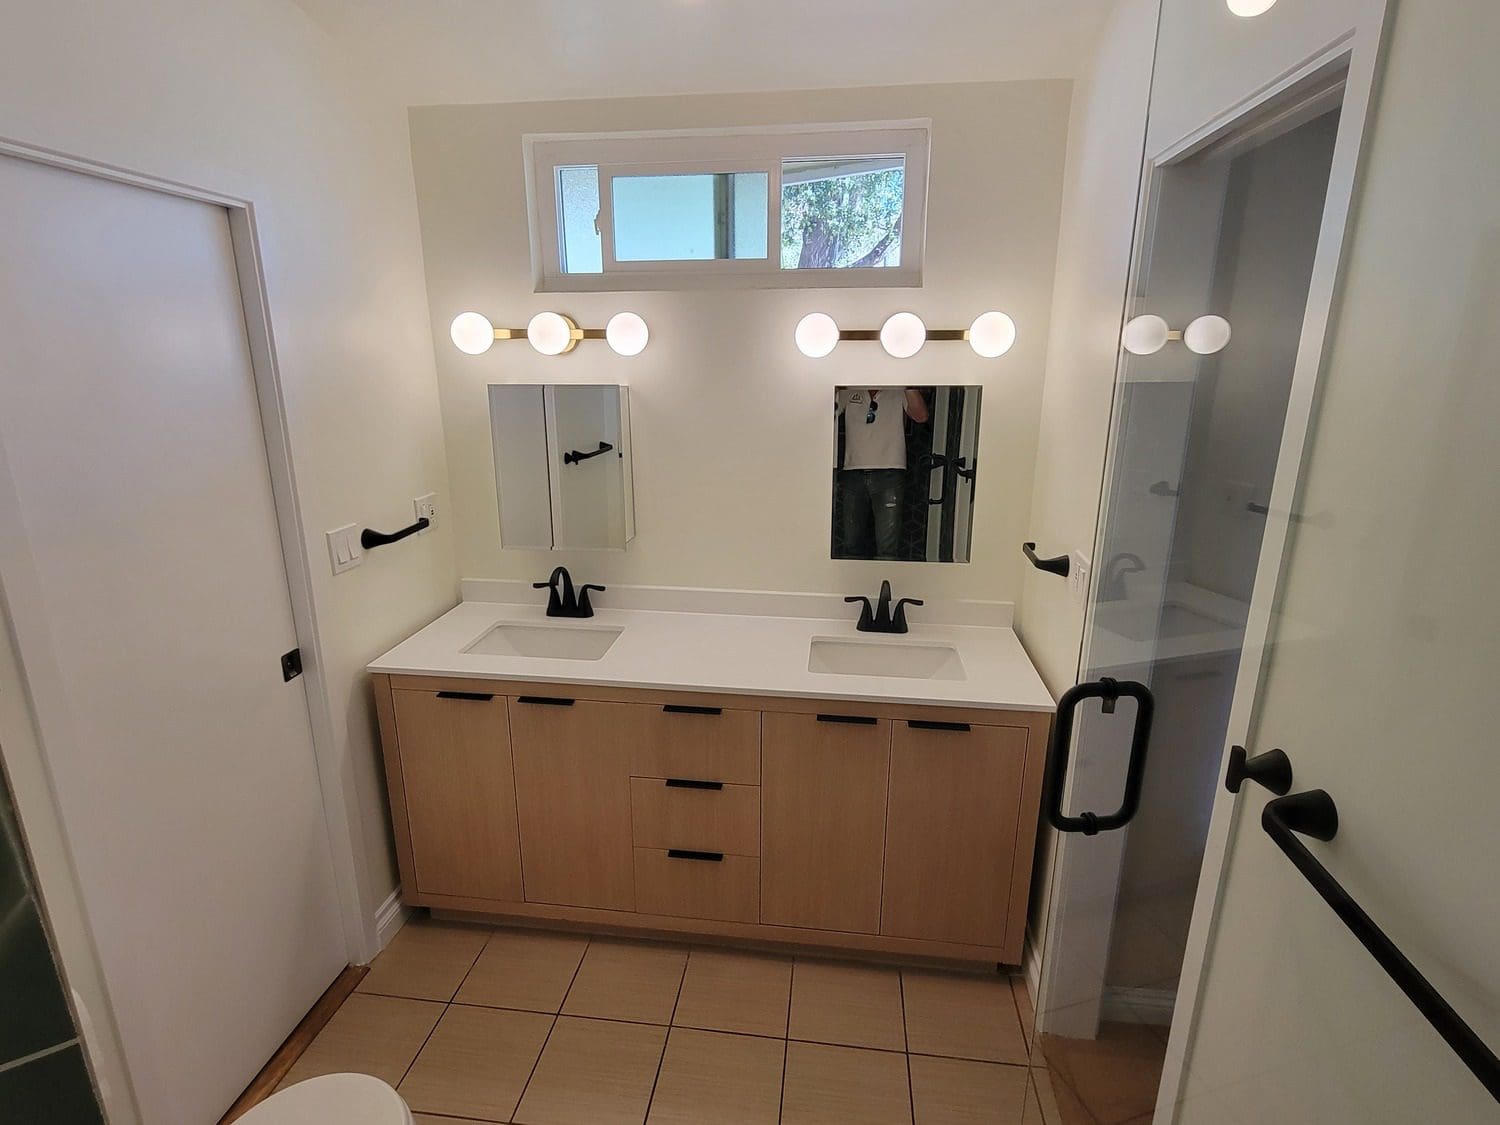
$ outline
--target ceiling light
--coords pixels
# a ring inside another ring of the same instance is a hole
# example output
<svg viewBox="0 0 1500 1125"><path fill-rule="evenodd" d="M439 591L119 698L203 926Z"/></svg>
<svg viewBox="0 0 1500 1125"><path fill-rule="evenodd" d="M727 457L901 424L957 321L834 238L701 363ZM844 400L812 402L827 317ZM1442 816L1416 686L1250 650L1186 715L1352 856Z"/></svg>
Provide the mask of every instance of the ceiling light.
<svg viewBox="0 0 1500 1125"><path fill-rule="evenodd" d="M1230 340L1231 326L1225 318L1215 315L1206 315L1197 318L1188 324L1183 333L1183 342L1188 349L1198 354L1213 354L1222 350Z"/></svg>
<svg viewBox="0 0 1500 1125"><path fill-rule="evenodd" d="M1277 0L1226 0L1229 10L1234 14L1241 17L1254 17L1262 14L1270 9L1275 4Z"/></svg>
<svg viewBox="0 0 1500 1125"><path fill-rule="evenodd" d="M908 358L915 355L923 346L927 335L925 324L915 313L899 312L888 318L880 330L879 339L886 352L894 358Z"/></svg>
<svg viewBox="0 0 1500 1125"><path fill-rule="evenodd" d="M997 358L1010 350L1016 340L1016 325L1010 316L998 311L987 311L976 318L967 331L966 336L975 353L984 358Z"/></svg>
<svg viewBox="0 0 1500 1125"><path fill-rule="evenodd" d="M1170 329L1166 321L1162 318L1153 314L1145 314L1134 318L1125 325L1122 335L1122 344L1126 351L1138 355L1146 355L1153 354L1161 349L1169 339Z"/></svg>
<svg viewBox="0 0 1500 1125"><path fill-rule="evenodd" d="M840 339L840 330L831 316L820 312L814 312L803 317L796 327L794 336L797 347L808 358L823 358L832 352Z"/></svg>
<svg viewBox="0 0 1500 1125"><path fill-rule="evenodd" d="M450 326L450 337L457 348L468 355L478 355L488 351L495 341L496 337L494 328L491 322L481 314L476 312L463 312L453 319Z"/></svg>
<svg viewBox="0 0 1500 1125"><path fill-rule="evenodd" d="M605 331L606 340L611 348L621 356L635 356L643 351L649 341L649 330L643 318L632 312L622 312L614 315L607 324Z"/></svg>
<svg viewBox="0 0 1500 1125"><path fill-rule="evenodd" d="M563 354L571 350L582 337L582 333L571 319L551 311L537 313L529 322L526 331L526 337L536 351L544 355L553 356Z"/></svg>

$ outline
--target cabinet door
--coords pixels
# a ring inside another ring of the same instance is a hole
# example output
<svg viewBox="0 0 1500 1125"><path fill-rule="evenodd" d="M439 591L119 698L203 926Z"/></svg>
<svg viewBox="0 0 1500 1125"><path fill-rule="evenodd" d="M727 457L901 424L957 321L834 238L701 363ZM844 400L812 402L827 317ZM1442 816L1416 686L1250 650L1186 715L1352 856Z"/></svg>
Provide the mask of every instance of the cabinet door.
<svg viewBox="0 0 1500 1125"><path fill-rule="evenodd" d="M638 705L522 696L511 700L510 710L526 901L630 911L635 907L628 765L631 724L638 723Z"/></svg>
<svg viewBox="0 0 1500 1125"><path fill-rule="evenodd" d="M1026 728L944 726L900 721L893 732L881 931L884 935L996 946L1004 943L1018 833L1028 734Z"/></svg>
<svg viewBox="0 0 1500 1125"><path fill-rule="evenodd" d="M519 902L522 888L510 739L505 698L486 695L463 697L450 693L398 689L392 692L416 885L419 892Z"/></svg>
<svg viewBox="0 0 1500 1125"><path fill-rule="evenodd" d="M848 721L847 717L766 713L763 717L761 919L764 923L873 934L880 923L881 885L891 728L889 720Z"/></svg>

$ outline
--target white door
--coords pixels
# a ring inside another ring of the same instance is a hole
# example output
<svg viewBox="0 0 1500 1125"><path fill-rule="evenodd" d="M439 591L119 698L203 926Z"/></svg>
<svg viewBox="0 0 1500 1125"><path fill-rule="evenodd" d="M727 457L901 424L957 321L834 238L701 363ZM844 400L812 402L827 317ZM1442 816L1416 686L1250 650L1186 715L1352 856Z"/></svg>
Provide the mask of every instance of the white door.
<svg viewBox="0 0 1500 1125"><path fill-rule="evenodd" d="M1285 537L1287 550L1264 654L1242 673L1234 720L1251 754L1282 748L1291 760L1293 792L1324 789L1336 805L1338 824L1333 840L1304 839L1308 849L1486 1044L1491 1055L1489 1093L1264 832L1260 818L1271 794L1251 783L1233 798L1220 786L1212 833L1227 845L1227 872L1201 889L1195 931L1208 947L1178 1106L1164 1099L1157 1120L1236 1122L1481 1123L1500 1116L1500 878L1498 874L1500 784L1495 688L1500 666L1500 614L1493 575L1500 550L1500 377L1500 116L1500 72L1492 58L1500 36L1500 5L1407 3L1398 7L1314 423L1298 490L1272 497L1267 537Z"/></svg>
<svg viewBox="0 0 1500 1125"><path fill-rule="evenodd" d="M296 643L227 214L222 208L9 158L0 158L0 484L13 490L19 515L0 529L30 562L0 573L55 790L142 1117L149 1122L204 1122L217 1119L346 962L303 683L283 681L279 658Z"/></svg>

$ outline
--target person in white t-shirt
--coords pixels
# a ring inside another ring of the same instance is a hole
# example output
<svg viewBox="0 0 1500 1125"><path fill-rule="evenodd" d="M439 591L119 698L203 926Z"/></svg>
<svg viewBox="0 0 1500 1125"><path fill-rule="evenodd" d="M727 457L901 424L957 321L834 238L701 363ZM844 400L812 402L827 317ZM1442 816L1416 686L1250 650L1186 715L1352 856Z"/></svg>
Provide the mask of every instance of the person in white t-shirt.
<svg viewBox="0 0 1500 1125"><path fill-rule="evenodd" d="M836 414L844 419L843 459L838 476L842 506L844 549L847 556L896 560L898 555L907 467L905 417L922 424L930 414L921 392L914 388L845 387L836 392Z"/></svg>

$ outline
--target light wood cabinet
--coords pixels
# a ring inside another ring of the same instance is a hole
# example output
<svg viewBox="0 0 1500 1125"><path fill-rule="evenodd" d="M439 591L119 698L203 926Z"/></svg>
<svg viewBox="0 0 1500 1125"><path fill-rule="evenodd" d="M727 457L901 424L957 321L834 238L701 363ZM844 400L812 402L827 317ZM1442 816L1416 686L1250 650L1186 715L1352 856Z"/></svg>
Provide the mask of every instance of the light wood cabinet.
<svg viewBox="0 0 1500 1125"><path fill-rule="evenodd" d="M622 732L628 731L637 709L630 704L586 701L551 695L513 697L509 702L525 896L525 901L623 911L634 910L634 879L627 749L622 745Z"/></svg>
<svg viewBox="0 0 1500 1125"><path fill-rule="evenodd" d="M404 789L410 848L418 889L429 893L503 899L520 898L522 884L510 739L505 697L491 694L400 690L393 693L395 724L405 752L400 767Z"/></svg>
<svg viewBox="0 0 1500 1125"><path fill-rule="evenodd" d="M1021 802L1027 750L1027 729L918 722L896 722L892 742L881 924L882 934L981 945L1001 945L1010 907L1012 869L1020 826Z"/></svg>
<svg viewBox="0 0 1500 1125"><path fill-rule="evenodd" d="M764 923L828 930L876 933L879 928L891 722L866 716L766 713L763 717L762 778L763 825L761 919Z"/></svg>
<svg viewBox="0 0 1500 1125"><path fill-rule="evenodd" d="M1049 716L1041 713L738 696L383 674L374 679L404 899L413 905L539 924L639 930L874 953L1017 964L1022 955Z"/></svg>

